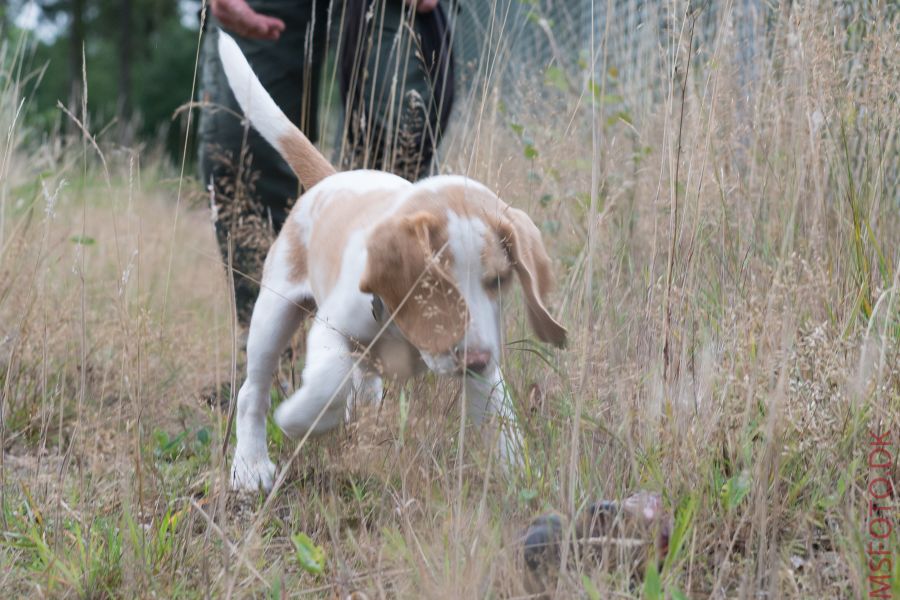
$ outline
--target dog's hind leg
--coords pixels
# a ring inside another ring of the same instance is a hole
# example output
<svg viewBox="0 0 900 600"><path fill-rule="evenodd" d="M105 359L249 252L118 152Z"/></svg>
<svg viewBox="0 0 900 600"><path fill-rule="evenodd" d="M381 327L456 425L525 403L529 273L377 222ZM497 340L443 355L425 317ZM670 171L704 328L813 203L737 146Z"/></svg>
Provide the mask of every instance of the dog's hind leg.
<svg viewBox="0 0 900 600"><path fill-rule="evenodd" d="M311 326L307 339L307 361L302 373L302 386L287 400L278 406L275 412L275 422L292 438L300 438L311 430L314 435L322 434L342 424L345 418L347 401L352 388L354 359L346 336L324 320L318 320Z"/></svg>

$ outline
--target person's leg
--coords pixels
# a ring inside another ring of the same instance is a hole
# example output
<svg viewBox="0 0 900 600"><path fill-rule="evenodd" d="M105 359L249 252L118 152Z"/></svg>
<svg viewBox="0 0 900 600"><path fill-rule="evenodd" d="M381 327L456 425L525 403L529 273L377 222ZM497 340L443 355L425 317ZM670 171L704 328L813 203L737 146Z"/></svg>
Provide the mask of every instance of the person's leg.
<svg viewBox="0 0 900 600"><path fill-rule="evenodd" d="M205 186L212 186L217 237L224 260L228 259L230 245L238 317L241 324L247 326L258 291L263 261L274 236L280 228L299 192L297 179L285 161L258 133L243 122L241 112L230 90L217 53L217 33L219 25L214 19L210 24L202 47L202 73L199 100L207 104L201 112L198 135L200 175ZM289 118L313 140L317 138L317 108L319 73L325 48L327 0L273 0L265 2L251 1L251 6L259 12L285 20L286 29L277 42L249 40L234 36L263 85Z"/></svg>
<svg viewBox="0 0 900 600"><path fill-rule="evenodd" d="M343 168L374 168L392 172L413 181L429 174L433 156L446 124L453 98L453 69L446 15L442 9L429 14L417 14L400 0L374 0L371 5L365 0L352 0L347 3L344 24L346 38L341 47L341 85L347 116L345 123L346 146L343 150ZM360 15L366 13L367 5L372 7L372 18L366 22Z"/></svg>

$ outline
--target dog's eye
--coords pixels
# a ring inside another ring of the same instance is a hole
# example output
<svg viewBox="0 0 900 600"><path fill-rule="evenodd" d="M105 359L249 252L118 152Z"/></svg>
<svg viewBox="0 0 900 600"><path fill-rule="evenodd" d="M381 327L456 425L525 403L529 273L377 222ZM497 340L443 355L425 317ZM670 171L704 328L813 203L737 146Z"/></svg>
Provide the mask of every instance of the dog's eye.
<svg viewBox="0 0 900 600"><path fill-rule="evenodd" d="M492 277L486 278L482 282L485 289L488 291L496 292L503 288L508 281L510 274L509 272L505 272Z"/></svg>

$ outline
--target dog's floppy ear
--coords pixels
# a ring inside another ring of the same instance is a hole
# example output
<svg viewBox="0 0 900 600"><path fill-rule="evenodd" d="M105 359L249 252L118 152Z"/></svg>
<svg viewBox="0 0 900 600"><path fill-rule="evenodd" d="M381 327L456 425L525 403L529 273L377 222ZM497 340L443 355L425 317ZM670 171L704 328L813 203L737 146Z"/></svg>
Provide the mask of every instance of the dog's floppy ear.
<svg viewBox="0 0 900 600"><path fill-rule="evenodd" d="M435 354L449 351L464 335L468 320L468 311L461 293L448 275L444 249L447 239L445 227L434 214L423 211L410 216L395 217L376 227L367 241L367 262L360 284L360 291L380 296L404 336L417 348Z"/></svg>
<svg viewBox="0 0 900 600"><path fill-rule="evenodd" d="M561 347L566 343L567 330L552 317L543 302L551 290L553 283L550 260L544 247L539 230L525 212L510 207L498 224L499 234L504 243L520 282L523 291L530 323L538 338L545 342Z"/></svg>

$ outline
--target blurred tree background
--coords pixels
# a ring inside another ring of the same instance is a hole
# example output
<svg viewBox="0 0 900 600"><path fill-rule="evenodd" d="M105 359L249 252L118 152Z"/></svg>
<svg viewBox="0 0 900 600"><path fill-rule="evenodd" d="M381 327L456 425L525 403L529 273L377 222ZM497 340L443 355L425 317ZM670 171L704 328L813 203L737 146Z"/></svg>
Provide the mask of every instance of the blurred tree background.
<svg viewBox="0 0 900 600"><path fill-rule="evenodd" d="M59 101L81 118L82 88L82 47L86 66L88 122L90 131L104 141L128 145L139 142L162 144L173 158L181 156L185 119L172 120L175 110L190 99L199 27L199 4L177 0L0 0L0 60L10 60L16 54L24 57L18 77L26 92L25 117L32 131L37 135L73 128L72 121L56 106Z"/></svg>

